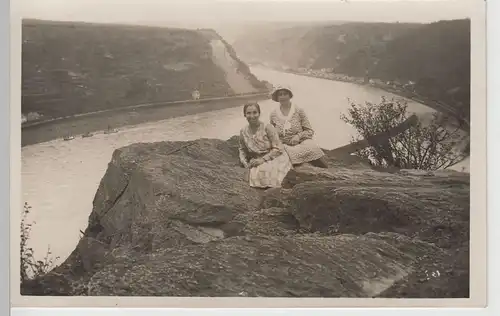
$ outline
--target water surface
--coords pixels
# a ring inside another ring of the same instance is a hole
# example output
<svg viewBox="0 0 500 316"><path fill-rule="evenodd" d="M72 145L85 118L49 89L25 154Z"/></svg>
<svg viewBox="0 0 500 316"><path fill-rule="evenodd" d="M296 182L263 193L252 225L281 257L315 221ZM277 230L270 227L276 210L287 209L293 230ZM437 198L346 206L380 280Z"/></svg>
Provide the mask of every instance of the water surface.
<svg viewBox="0 0 500 316"><path fill-rule="evenodd" d="M80 138L70 141L59 140L28 146L22 148L22 187L23 201L29 203L33 208L29 220L37 221L32 231L31 245L38 257L43 257L49 244L53 253L63 259L74 249L79 237L79 231L85 229L95 193L115 149L139 142L153 142L169 140L190 140L202 137L225 139L238 134L239 130L246 122L243 116L242 107L238 107L128 127L115 134L98 134L91 138ZM253 68L252 72L260 79L268 81L275 85L282 84L290 86L294 94L293 102L305 109L316 133L315 140L323 148L331 149L347 144L354 134L354 130L340 119L341 113L346 113L348 106L347 98L360 102L368 101L377 102L383 96L391 96L389 93L370 87L279 72L263 68ZM261 101L262 117L266 122L270 112L278 105L271 100ZM410 102L409 110L416 113L432 113L432 109L414 102Z"/></svg>

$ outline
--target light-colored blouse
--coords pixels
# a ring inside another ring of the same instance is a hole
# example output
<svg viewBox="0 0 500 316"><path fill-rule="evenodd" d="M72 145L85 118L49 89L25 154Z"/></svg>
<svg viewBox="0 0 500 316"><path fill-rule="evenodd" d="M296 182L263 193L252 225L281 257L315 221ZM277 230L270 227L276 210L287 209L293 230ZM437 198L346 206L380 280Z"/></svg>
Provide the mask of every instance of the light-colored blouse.
<svg viewBox="0 0 500 316"><path fill-rule="evenodd" d="M241 163L246 167L250 160L254 158L262 158L267 161L271 160L282 154L283 146L276 130L271 124L265 124L261 122L256 132L252 133L249 125L240 130L239 147L239 155Z"/></svg>
<svg viewBox="0 0 500 316"><path fill-rule="evenodd" d="M298 135L301 142L307 139L312 139L314 135L314 131L305 112L301 107L293 106L290 110L295 112L288 118L289 125L287 129L285 129L285 124L288 119L284 116L279 108L273 111L270 116L270 122L277 130L281 141L285 144L290 145L290 141L294 136Z"/></svg>

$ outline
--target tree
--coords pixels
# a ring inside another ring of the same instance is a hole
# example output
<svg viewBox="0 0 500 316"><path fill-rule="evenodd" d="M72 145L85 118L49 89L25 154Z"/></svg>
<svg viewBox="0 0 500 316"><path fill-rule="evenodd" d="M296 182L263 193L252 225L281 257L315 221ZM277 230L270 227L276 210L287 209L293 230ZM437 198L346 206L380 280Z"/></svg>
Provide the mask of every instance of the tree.
<svg viewBox="0 0 500 316"><path fill-rule="evenodd" d="M20 272L21 282L28 280L47 273L53 268L54 260L58 260L60 257L52 258L52 254L49 248L43 260L36 260L33 249L27 245L30 237L30 234L33 223L27 223L27 217L31 211L31 207L25 202L20 224L21 231L20 252Z"/></svg>
<svg viewBox="0 0 500 316"><path fill-rule="evenodd" d="M438 113L434 113L428 117L421 118L404 131L393 137L387 137L382 141L371 141L370 145L358 151L357 154L370 160L373 165L406 169L434 170L447 168L461 161L467 156L466 149L469 143L469 136L458 127L448 117ZM374 139L374 135L383 135L409 119L406 100L387 99L383 96L379 104L367 102L359 104L349 100L350 108L347 116L342 114L341 119L355 128L358 134L356 141L362 139Z"/></svg>

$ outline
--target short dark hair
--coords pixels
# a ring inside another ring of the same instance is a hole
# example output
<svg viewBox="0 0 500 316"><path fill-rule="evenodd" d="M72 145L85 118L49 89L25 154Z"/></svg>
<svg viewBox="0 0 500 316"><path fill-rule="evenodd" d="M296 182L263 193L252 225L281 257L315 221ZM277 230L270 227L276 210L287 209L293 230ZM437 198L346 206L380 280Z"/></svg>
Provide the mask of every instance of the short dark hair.
<svg viewBox="0 0 500 316"><path fill-rule="evenodd" d="M243 108L243 114L246 115L246 111L248 107L253 106L255 106L259 114L261 114L261 112L260 105L256 102L248 102L250 103L246 103Z"/></svg>

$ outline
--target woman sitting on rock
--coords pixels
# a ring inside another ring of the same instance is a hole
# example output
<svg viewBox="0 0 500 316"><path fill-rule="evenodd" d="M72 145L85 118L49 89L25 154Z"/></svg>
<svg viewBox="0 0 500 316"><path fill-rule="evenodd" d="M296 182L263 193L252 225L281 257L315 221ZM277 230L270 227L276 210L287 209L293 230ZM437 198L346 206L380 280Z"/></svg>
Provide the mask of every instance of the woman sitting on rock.
<svg viewBox="0 0 500 316"><path fill-rule="evenodd" d="M270 122L278 131L281 142L285 145L284 147L290 158L293 165L299 165L308 162L315 166L324 168L328 167L324 157L325 155L321 149L312 139L314 131L304 110L291 103L291 99L293 95L290 89L278 86L272 94L272 100L280 103L280 107L272 112L270 116Z"/></svg>
<svg viewBox="0 0 500 316"><path fill-rule="evenodd" d="M249 183L251 187L263 188L280 187L283 180L292 166L289 157L283 149L283 146L275 129L271 124L265 124L259 120L261 113L259 103L249 103L244 106L243 112L249 124L240 130L239 153L240 160L244 167L249 169Z"/></svg>

